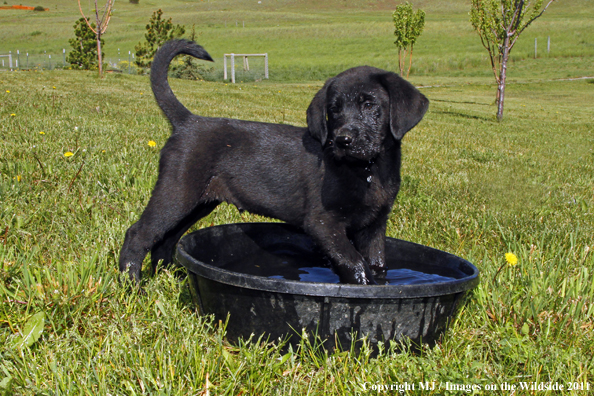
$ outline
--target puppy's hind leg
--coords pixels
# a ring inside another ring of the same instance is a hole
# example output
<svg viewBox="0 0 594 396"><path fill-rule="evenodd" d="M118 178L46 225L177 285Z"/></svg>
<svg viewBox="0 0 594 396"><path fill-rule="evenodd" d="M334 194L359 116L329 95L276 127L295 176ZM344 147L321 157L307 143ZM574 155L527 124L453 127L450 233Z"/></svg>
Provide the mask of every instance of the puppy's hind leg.
<svg viewBox="0 0 594 396"><path fill-rule="evenodd" d="M119 263L120 272L128 274L129 278L137 283L140 282L142 262L149 251L153 251L158 259L170 259L173 247L181 235L193 224L192 220L197 220L199 215L206 216L217 204L213 202L200 202L201 189L183 188L186 186L183 182L179 184L163 181L172 179L170 177L164 178L160 176L150 201L139 220L128 229L120 254Z"/></svg>
<svg viewBox="0 0 594 396"><path fill-rule="evenodd" d="M209 202L198 206L194 211L178 224L178 226L168 232L163 236L162 240L156 243L151 250L151 262L153 274L155 272L160 261L163 266L167 266L172 263L173 259L174 250L177 243L187 230L200 219L208 215L218 204L218 202Z"/></svg>

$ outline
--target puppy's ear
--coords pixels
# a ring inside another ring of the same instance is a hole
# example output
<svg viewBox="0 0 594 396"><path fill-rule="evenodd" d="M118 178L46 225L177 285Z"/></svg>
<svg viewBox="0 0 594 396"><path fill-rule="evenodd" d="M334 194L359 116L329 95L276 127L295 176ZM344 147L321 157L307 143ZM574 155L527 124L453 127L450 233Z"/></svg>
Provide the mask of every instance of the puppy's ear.
<svg viewBox="0 0 594 396"><path fill-rule="evenodd" d="M391 131L395 139L401 140L406 133L421 121L429 106L429 100L410 83L394 73L388 72L380 77L382 85L388 91L390 99L390 121Z"/></svg>
<svg viewBox="0 0 594 396"><path fill-rule="evenodd" d="M327 93L329 85L333 79L329 79L325 84L315 95L307 110L307 123L310 134L316 139L319 140L322 146L326 143L328 133L327 124Z"/></svg>

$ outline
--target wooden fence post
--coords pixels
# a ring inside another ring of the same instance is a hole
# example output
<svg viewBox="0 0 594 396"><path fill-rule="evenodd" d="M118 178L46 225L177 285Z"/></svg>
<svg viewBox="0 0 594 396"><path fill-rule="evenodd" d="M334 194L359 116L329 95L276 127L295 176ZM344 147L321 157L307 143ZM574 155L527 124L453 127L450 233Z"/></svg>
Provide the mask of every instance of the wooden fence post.
<svg viewBox="0 0 594 396"><path fill-rule="evenodd" d="M233 85L235 82L235 55L233 52L231 55L231 78Z"/></svg>
<svg viewBox="0 0 594 396"><path fill-rule="evenodd" d="M227 56L225 53L224 58L224 80L227 80L228 77L227 72Z"/></svg>

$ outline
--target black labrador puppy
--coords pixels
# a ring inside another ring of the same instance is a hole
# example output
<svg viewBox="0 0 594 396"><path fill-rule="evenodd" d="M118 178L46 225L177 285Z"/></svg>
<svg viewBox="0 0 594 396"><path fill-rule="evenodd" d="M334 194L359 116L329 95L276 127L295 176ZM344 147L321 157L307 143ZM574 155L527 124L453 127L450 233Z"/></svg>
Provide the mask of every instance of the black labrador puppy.
<svg viewBox="0 0 594 396"><path fill-rule="evenodd" d="M153 270L161 259L166 264L171 262L175 246L182 235L199 219L207 215L221 202L233 203L238 209L282 220L301 228L314 239L320 249L329 259L343 283L374 284L373 272L385 271L384 249L386 222L400 185L401 141L404 135L422 119L428 107L428 99L410 84L394 73L367 66L352 68L328 80L312 101L307 111L307 128L220 118L210 118L194 115L177 100L167 81L168 65L177 54L188 54L200 59L212 61L208 53L199 45L186 40L172 40L163 45L155 56L151 71L151 82L156 101L172 125L172 134L161 151L158 179L148 205L139 220L128 229L120 255L119 268L137 283L140 279L141 264L150 250Z"/></svg>

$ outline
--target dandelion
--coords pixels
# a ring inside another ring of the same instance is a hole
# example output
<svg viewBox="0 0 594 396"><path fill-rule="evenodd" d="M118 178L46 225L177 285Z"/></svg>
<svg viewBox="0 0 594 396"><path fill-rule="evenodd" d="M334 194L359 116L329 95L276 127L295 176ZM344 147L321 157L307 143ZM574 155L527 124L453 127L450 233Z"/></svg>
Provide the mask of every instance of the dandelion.
<svg viewBox="0 0 594 396"><path fill-rule="evenodd" d="M70 157L74 155L72 152L69 151L64 153L64 157Z"/></svg>
<svg viewBox="0 0 594 396"><path fill-rule="evenodd" d="M6 93L10 93L10 90L6 90Z"/></svg>
<svg viewBox="0 0 594 396"><path fill-rule="evenodd" d="M506 262L499 267L493 278L494 283L497 277L497 276L506 265L508 265L512 267L516 266L518 262L518 259L516 255L510 252L509 252L505 254L505 258Z"/></svg>
<svg viewBox="0 0 594 396"><path fill-rule="evenodd" d="M53 85L53 89L56 89L55 85L54 87Z"/></svg>
<svg viewBox="0 0 594 396"><path fill-rule="evenodd" d="M510 252L509 252L505 254L505 255L506 262L511 266L513 266L517 265L518 261L518 259L516 255Z"/></svg>
<svg viewBox="0 0 594 396"><path fill-rule="evenodd" d="M156 142L152 140L151 139L148 143L148 146L151 147L156 147Z"/></svg>
<svg viewBox="0 0 594 396"><path fill-rule="evenodd" d="M15 113L11 113L10 115L11 117L15 117L17 115Z"/></svg>
<svg viewBox="0 0 594 396"><path fill-rule="evenodd" d="M40 130L39 134L44 135L45 135L45 132L41 131Z"/></svg>
<svg viewBox="0 0 594 396"><path fill-rule="evenodd" d="M16 180L17 182L21 182L21 175L18 175L12 179Z"/></svg>

